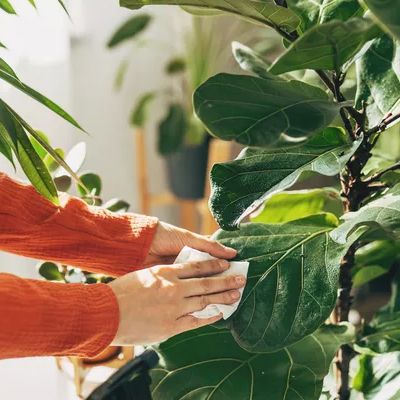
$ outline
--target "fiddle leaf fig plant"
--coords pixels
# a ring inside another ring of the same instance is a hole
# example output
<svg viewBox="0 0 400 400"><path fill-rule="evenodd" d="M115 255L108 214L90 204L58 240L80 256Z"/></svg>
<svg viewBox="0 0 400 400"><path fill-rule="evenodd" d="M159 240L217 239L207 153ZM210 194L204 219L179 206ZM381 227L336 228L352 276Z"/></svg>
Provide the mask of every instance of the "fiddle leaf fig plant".
<svg viewBox="0 0 400 400"><path fill-rule="evenodd" d="M259 55L256 50L233 42L233 56L244 71L240 74L220 73L199 84L193 95L193 110L210 133L217 138L247 146L235 160L214 165L211 172L210 209L221 228L213 238L238 250L237 260L248 260L250 264L247 284L237 311L227 320L208 328L182 334L156 347L161 356L160 366L153 374L153 398L165 400L210 400L367 399L397 399L400 392L399 365L400 317L398 303L397 275L400 237L400 152L393 158L393 149L382 147L383 139L397 137L400 118L399 51L399 1L351 0L318 1L186 0L120 0L121 5L134 10L150 5L177 5L188 11L208 18L214 14L229 13L276 31L282 38L282 50ZM353 326L348 322L354 297L353 284L362 290L377 278L383 276L394 281L391 302L372 319ZM284 192L294 185L316 175L334 178L336 188ZM386 356L388 368L382 368Z"/></svg>

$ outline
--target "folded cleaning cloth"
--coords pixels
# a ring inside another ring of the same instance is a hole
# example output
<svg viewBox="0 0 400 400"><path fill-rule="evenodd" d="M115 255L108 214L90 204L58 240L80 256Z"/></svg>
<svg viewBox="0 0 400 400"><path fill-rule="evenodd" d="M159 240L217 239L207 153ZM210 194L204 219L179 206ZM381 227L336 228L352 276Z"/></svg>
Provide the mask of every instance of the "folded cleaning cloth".
<svg viewBox="0 0 400 400"><path fill-rule="evenodd" d="M215 304L208 305L204 310L195 312L191 314L197 318L209 318L217 315L221 313L223 314L223 319L227 319L235 312L239 305L243 293L244 287L240 291L240 297L238 301L231 305ZM181 251L175 261L175 263L182 263L211 260L216 258L206 253L185 246ZM247 277L249 265L249 262L245 261L238 262L234 261L230 263L230 268L227 270L215 276L221 276L242 275Z"/></svg>

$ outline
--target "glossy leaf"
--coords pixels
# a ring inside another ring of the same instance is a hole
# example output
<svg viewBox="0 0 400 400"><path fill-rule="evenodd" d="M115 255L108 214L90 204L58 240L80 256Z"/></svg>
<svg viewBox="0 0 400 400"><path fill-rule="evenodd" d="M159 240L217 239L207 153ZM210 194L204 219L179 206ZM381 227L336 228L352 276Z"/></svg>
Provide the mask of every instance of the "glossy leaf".
<svg viewBox="0 0 400 400"><path fill-rule="evenodd" d="M302 22L300 27L302 32L306 31L313 26L318 24L322 24L336 19L337 20L346 21L351 18L362 14L362 9L358 1L354 0L337 0L333 1L317 0L287 0L288 7L296 13L300 18Z"/></svg>
<svg viewBox="0 0 400 400"><path fill-rule="evenodd" d="M240 305L234 315L225 322L225 326L230 328L234 337L241 346L250 352L274 352L300 340L317 329L331 313L336 301L340 260L346 247L335 244L329 237L329 233L338 223L337 218L331 214L321 214L283 224L242 224L239 230L232 232L218 231L215 238L225 245L238 249L237 260L246 260L250 262L247 284Z"/></svg>
<svg viewBox="0 0 400 400"><path fill-rule="evenodd" d="M344 223L341 225L331 233L331 237L338 243L344 244L351 234L353 233L357 234L357 229L365 227L371 230L381 230L386 233L387 237L395 239L400 237L400 222L399 218L400 206L400 187L399 189L391 193L385 195L363 206L356 212L352 212L345 214L342 218Z"/></svg>
<svg viewBox="0 0 400 400"><path fill-rule="evenodd" d="M400 5L398 0L364 0L365 3L371 11L382 27L398 40L400 40L400 20L399 5Z"/></svg>
<svg viewBox="0 0 400 400"><path fill-rule="evenodd" d="M289 47L286 52L275 61L271 67L270 72L277 74L298 70L307 69L314 69L339 70L347 61L353 58L363 47L368 42L381 34L380 28L368 19L354 18L344 22L336 20L315 26L309 30Z"/></svg>
<svg viewBox="0 0 400 400"><path fill-rule="evenodd" d="M158 150L161 155L166 155L171 154L179 150L183 145L188 123L186 113L182 106L178 104L171 104L167 115L160 124L159 127Z"/></svg>
<svg viewBox="0 0 400 400"><path fill-rule="evenodd" d="M300 22L297 16L290 10L286 8L278 6L273 0L264 0L261 2L257 0L243 0L239 1L235 0L120 0L120 5L132 9L138 9L147 5L176 5L192 7L192 11L196 8L201 11L220 11L237 15L250 20L254 22L282 29L288 32L295 30Z"/></svg>
<svg viewBox="0 0 400 400"><path fill-rule="evenodd" d="M271 195L278 193L291 186L296 182L303 172L311 171L328 176L337 175L359 146L360 141L350 143L344 132L338 128L329 128L314 137L310 141L288 149L265 150L254 148L248 148L242 151L236 160L225 163L214 164L211 173L212 194L210 200L210 208L214 217L223 229L233 229L247 216L253 212L265 202Z"/></svg>
<svg viewBox="0 0 400 400"><path fill-rule="evenodd" d="M13 155L12 151L13 145L6 129L2 123L0 121L0 153L2 153L13 165L15 169L14 159L13 161Z"/></svg>
<svg viewBox="0 0 400 400"><path fill-rule="evenodd" d="M78 192L82 195L80 196L85 196L89 194L93 196L99 196L101 192L102 188L102 183L101 179L97 174L91 173L89 173L91 172L80 175L80 179L81 181L85 186L86 187L82 187L82 186L78 184L77 186Z"/></svg>
<svg viewBox="0 0 400 400"><path fill-rule="evenodd" d="M2 125L7 132L13 147L12 148L25 174L36 189L41 194L53 203L58 204L58 196L57 191L51 176L47 168L34 149L24 128L16 118L7 104L0 100L0 120L2 121Z"/></svg>
<svg viewBox="0 0 400 400"><path fill-rule="evenodd" d="M83 130L73 117L71 116L58 105L43 95L32 88L25 84L17 77L12 69L5 61L0 58L0 78L37 101L79 129Z"/></svg>
<svg viewBox="0 0 400 400"><path fill-rule="evenodd" d="M325 128L339 112L340 105L330 100L326 93L319 88L297 81L292 81L264 79L242 75L218 74L208 80L197 89L194 95L194 108L199 118L213 135L223 140L234 140L242 144L254 146L267 146L277 143L285 133L287 141L292 141L304 139Z"/></svg>
<svg viewBox="0 0 400 400"><path fill-rule="evenodd" d="M366 111L367 111L368 122L371 127L379 124L389 112L395 113L400 107L400 80L395 70L396 66L395 56L396 54L396 46L393 41L389 36L385 35L375 39L369 49L361 58L356 61L357 73L357 85L356 106L361 110L363 102L367 105Z"/></svg>
<svg viewBox="0 0 400 400"><path fill-rule="evenodd" d="M10 14L16 14L15 10L11 4L8 0L0 0L0 9L1 9Z"/></svg>
<svg viewBox="0 0 400 400"><path fill-rule="evenodd" d="M272 196L266 200L261 210L251 216L251 221L259 223L282 223L305 217L323 212L333 213L338 217L343 214L343 203L338 192L333 189L317 189L313 190L305 190L279 193Z"/></svg>
<svg viewBox="0 0 400 400"><path fill-rule="evenodd" d="M108 48L112 48L120 44L125 41L135 38L139 34L145 30L148 26L151 20L151 16L147 14L142 14L140 15L136 15L132 17L122 24L112 36L107 44Z"/></svg>
<svg viewBox="0 0 400 400"><path fill-rule="evenodd" d="M52 281L64 281L64 277L63 276L60 272L58 267L55 263L49 262L45 262L40 265L38 269L39 274L47 280Z"/></svg>
<svg viewBox="0 0 400 400"><path fill-rule="evenodd" d="M356 375L353 381L353 387L360 392L363 392L363 400L398 400L400 397L400 352L393 352L393 353L376 356L367 356L363 355L356 358L355 363L359 365L356 369Z"/></svg>
<svg viewBox="0 0 400 400"><path fill-rule="evenodd" d="M322 382L336 351L340 345L350 341L354 333L352 328L344 326L323 326L314 334L293 345L273 354L257 353L248 353L237 345L228 331L209 327L179 335L158 346L156 349L161 356L161 364L152 371L152 399L157 400L220 400L224 399L235 400L282 400L295 399L318 400L322 387Z"/></svg>
<svg viewBox="0 0 400 400"><path fill-rule="evenodd" d="M150 105L154 99L155 95L153 92L148 92L141 96L132 112L130 120L132 125L136 127L143 128L147 121L148 110Z"/></svg>

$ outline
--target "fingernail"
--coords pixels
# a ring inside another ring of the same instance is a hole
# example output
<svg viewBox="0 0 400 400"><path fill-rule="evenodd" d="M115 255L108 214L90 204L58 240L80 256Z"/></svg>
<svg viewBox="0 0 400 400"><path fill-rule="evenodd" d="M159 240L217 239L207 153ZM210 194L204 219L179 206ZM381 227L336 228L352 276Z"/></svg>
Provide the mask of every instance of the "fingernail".
<svg viewBox="0 0 400 400"><path fill-rule="evenodd" d="M240 292L238 291L236 291L231 294L232 299L238 299L240 296Z"/></svg>
<svg viewBox="0 0 400 400"><path fill-rule="evenodd" d="M230 265L228 261L224 260L220 260L219 263L219 264L222 268L227 269L229 266Z"/></svg>
<svg viewBox="0 0 400 400"><path fill-rule="evenodd" d="M246 280L247 279L243 276L237 276L235 279L237 283L241 285L245 284Z"/></svg>
<svg viewBox="0 0 400 400"><path fill-rule="evenodd" d="M237 254L237 250L234 249L226 246L223 247L227 250L227 251L233 255L236 255Z"/></svg>

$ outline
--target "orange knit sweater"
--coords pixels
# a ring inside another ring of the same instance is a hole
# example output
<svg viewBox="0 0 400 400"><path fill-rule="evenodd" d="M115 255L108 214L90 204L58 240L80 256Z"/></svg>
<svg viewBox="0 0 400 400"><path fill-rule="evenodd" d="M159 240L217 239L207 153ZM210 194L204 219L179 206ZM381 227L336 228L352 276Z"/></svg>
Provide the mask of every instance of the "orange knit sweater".
<svg viewBox="0 0 400 400"><path fill-rule="evenodd" d="M33 187L19 183L0 173L0 250L38 259L54 261L113 276L118 276L141 268L149 250L158 219L131 214L118 215L95 207L89 207L83 201L65 196L62 206L57 207L38 194ZM0 358L53 355L75 355L85 357L95 356L107 347L115 336L119 321L119 313L117 301L110 287L104 284L87 285L79 284L64 284L24 279L8 274L0 274Z"/></svg>

